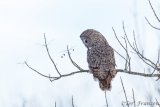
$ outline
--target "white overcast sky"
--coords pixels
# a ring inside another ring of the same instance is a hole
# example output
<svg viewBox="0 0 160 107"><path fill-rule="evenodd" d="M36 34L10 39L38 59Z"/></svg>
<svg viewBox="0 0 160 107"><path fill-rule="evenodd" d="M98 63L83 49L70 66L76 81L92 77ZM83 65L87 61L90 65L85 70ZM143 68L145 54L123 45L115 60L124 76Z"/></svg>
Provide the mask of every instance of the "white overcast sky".
<svg viewBox="0 0 160 107"><path fill-rule="evenodd" d="M51 74L57 75L48 57L45 49L43 46L43 34L45 33L48 41L51 54L62 74L69 73L77 70L70 62L67 57L61 58L61 55L66 53L66 47L68 44L70 48L74 48L75 51L71 54L73 58L79 65L85 69L87 69L86 54L86 50L79 37L80 33L88 28L92 28L97 30L104 34L110 45L123 54L124 52L117 42L113 34L112 27L114 27L119 37L123 36L122 21L124 21L126 29L129 35L132 35L132 30L134 29L138 35L137 38L141 49L145 49L145 55L154 60L156 59L159 42L157 35L158 33L147 24L144 18L145 16L156 25L158 25L147 0L0 0L0 75L0 107L22 107L24 102L27 107L54 107L54 102L57 101L57 107L71 107L71 96L74 95L75 105L78 107L101 107L105 105L104 93L99 89L98 82L93 81L92 75L84 74L77 75L59 80L52 83L47 79L40 76L26 67L25 65L21 64L26 60L33 67L46 75ZM147 79L128 75L118 74L118 75L113 82L113 86L112 91L106 93L111 107L118 107L124 99L123 91L120 82L119 76L121 76L125 84L128 96L131 100L131 91L134 87L136 98L139 100L147 101L148 95L150 94L156 95L155 87L156 83L150 81L155 79ZM137 62L136 57L133 57L133 70L143 72L144 66L142 62ZM117 68L124 68L123 60L117 55L116 56ZM158 0L150 0L152 1L156 11L160 3ZM133 37L129 37L132 41ZM137 66L140 64L143 66Z"/></svg>

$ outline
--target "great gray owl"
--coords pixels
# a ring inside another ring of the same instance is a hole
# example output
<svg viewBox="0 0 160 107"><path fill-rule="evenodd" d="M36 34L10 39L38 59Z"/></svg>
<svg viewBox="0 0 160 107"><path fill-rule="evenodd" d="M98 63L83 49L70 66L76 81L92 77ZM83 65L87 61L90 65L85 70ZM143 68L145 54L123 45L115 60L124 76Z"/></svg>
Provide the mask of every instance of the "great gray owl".
<svg viewBox="0 0 160 107"><path fill-rule="evenodd" d="M93 75L96 80L98 79L100 88L105 91L106 90L110 90L111 88L111 82L112 80L115 76L117 72L116 71L115 66L116 66L115 62L114 51L113 49L108 43L104 36L99 32L93 29L86 29L80 36L80 37L84 44L87 48L87 61L89 66L89 70Z"/></svg>

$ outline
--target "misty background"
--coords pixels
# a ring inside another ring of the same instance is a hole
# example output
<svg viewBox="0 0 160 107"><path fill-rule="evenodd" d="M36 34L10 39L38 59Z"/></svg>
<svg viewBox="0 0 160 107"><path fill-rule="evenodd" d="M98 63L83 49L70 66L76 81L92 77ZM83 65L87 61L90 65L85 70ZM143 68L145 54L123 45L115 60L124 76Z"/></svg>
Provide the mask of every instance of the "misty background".
<svg viewBox="0 0 160 107"><path fill-rule="evenodd" d="M54 68L47 55L44 45L44 40L43 35L46 34L49 49L53 59L56 63L59 70L62 74L78 71L71 63L66 53L67 44L71 49L75 49L71 53L73 60L84 69L88 69L86 58L86 49L81 41L79 37L84 30L92 28L98 30L104 35L111 46L123 55L125 56L125 53L123 49L118 43L111 28L114 27L119 38L123 41L122 36L124 36L122 26L122 22L124 21L127 34L131 42L133 42L132 31L135 30L139 48L144 51L145 56L156 62L160 44L159 32L149 26L145 19L146 16L154 25L159 26L149 4L148 0L26 0L0 0L0 75L0 107L54 107L54 103L56 102L58 107L71 107L71 98L73 95L75 107L101 107L105 106L105 98L104 92L100 90L98 82L94 81L92 75L87 73L77 74L69 77L63 78L57 81L51 82L46 78L42 77L29 69L23 64L25 60L34 68L47 75L58 76ZM160 95L159 80L157 83L156 78L147 78L125 74L118 73L112 83L112 90L107 92L107 96L109 107L119 107L125 99L120 80L120 76L122 77L127 94L128 99L132 101L132 88L134 89L136 101L155 101L155 97L160 101ZM150 68L140 61L136 55L132 54L131 62L132 71L139 72L149 72ZM124 69L125 61L115 53L117 68ZM159 16L160 1L156 0L151 0L153 6Z"/></svg>

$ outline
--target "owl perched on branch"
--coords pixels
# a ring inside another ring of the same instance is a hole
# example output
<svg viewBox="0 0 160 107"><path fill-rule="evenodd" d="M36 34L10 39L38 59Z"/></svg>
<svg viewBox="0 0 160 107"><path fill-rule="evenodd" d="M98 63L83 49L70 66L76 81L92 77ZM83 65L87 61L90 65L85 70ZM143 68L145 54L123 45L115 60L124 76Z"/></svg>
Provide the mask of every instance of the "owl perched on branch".
<svg viewBox="0 0 160 107"><path fill-rule="evenodd" d="M115 66L116 66L115 62L114 51L113 49L108 43L104 36L99 32L93 29L88 29L81 33L80 37L84 44L87 48L87 61L89 66L89 70L91 74L92 73L94 78L97 80L98 78L100 88L105 91L106 90L110 90L111 88L111 82L112 80L115 76L117 72L116 71Z"/></svg>

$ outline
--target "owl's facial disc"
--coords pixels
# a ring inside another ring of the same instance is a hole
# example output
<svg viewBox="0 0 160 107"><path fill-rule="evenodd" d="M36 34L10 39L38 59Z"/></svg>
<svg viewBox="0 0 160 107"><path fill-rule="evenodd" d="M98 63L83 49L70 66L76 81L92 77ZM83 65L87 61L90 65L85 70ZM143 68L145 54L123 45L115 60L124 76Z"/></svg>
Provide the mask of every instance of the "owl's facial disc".
<svg viewBox="0 0 160 107"><path fill-rule="evenodd" d="M89 49L93 48L92 47L90 38L86 36L80 36L81 39L84 45Z"/></svg>

